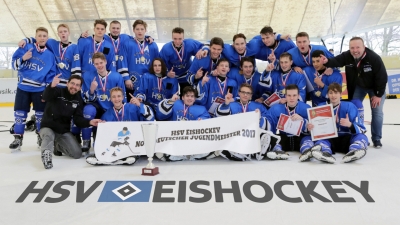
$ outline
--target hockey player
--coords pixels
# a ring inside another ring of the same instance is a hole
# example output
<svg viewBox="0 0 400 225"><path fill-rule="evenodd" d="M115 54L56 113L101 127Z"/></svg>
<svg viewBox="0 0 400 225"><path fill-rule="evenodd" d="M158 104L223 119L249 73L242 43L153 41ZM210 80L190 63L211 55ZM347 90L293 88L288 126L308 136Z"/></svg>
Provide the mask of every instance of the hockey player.
<svg viewBox="0 0 400 225"><path fill-rule="evenodd" d="M321 59L320 55L324 55L324 52L320 50L315 50L312 54L312 59L313 67L308 66L304 68L304 72L305 72L314 89L311 93L311 99L313 108L314 107L323 102L325 102L329 99L327 97L328 95L328 87L331 83L335 82L342 85L342 76L340 72L335 69L331 75L326 75L325 72L327 68L324 65Z"/></svg>
<svg viewBox="0 0 400 225"><path fill-rule="evenodd" d="M200 105L194 105L196 98L195 96L197 95L196 91L192 86L188 86L183 89L182 94L182 100L179 100L179 96L175 94L171 99L166 99L160 102L157 109L158 111L157 113L162 120L181 121L201 120L211 118L205 107ZM219 155L219 150L214 152L206 153L207 154L184 155L179 156L171 155L160 153L156 153L156 156L160 159L164 161L174 161L191 160L195 160L210 159Z"/></svg>
<svg viewBox="0 0 400 225"><path fill-rule="evenodd" d="M203 44L198 41L191 39L184 39L184 29L179 27L175 27L172 31L172 39L174 40L168 43L163 46L160 52L160 56L164 61L167 67L168 71L168 76L172 78L175 77L177 78L181 89L189 85L186 80L186 75L192 63L191 57L196 56L196 58L200 59L204 53L206 55L208 51L202 51Z"/></svg>
<svg viewBox="0 0 400 225"><path fill-rule="evenodd" d="M95 20L94 25L94 35L86 38L81 37L78 41L78 46L81 62L82 74L88 72L92 72L97 71L92 61L92 56L98 52L102 53L106 56L107 62L107 70L112 71L116 71L115 53L111 42L105 40L104 35L106 32L107 22L101 19Z"/></svg>
<svg viewBox="0 0 400 225"><path fill-rule="evenodd" d="M222 53L225 58L231 63L232 67L232 68L236 68L239 70L241 67L241 59L244 57L251 57L251 58L254 62L255 65L255 61L254 56L258 51L259 47L257 42L252 45L246 42L246 37L243 33L238 33L233 36L233 43L232 45L228 44L224 44L223 52Z"/></svg>
<svg viewBox="0 0 400 225"><path fill-rule="evenodd" d="M140 85L138 91L135 92L135 96L142 102L146 101L151 105L153 109L156 109L158 103L164 99L170 99L174 94L179 93L179 86L177 78L172 78L167 76L167 68L164 62L161 58L155 58L150 66L150 71L142 76L140 80Z"/></svg>
<svg viewBox="0 0 400 225"><path fill-rule="evenodd" d="M71 75L77 75L81 76L81 72L80 59L78 47L76 44L72 44L69 40L70 32L68 24L59 24L57 28L58 34L60 41L51 38L50 37L46 43L46 47L55 55L57 67L57 74L61 73L59 86L66 87L67 81ZM21 40L18 44L19 47L24 47L28 43L36 43L36 39L32 37Z"/></svg>
<svg viewBox="0 0 400 225"><path fill-rule="evenodd" d="M314 146L302 152L300 157L300 161L306 161L313 157L318 160L329 163L333 163L337 160L331 155L335 152L345 152L346 154L342 160L345 163L354 161L360 159L366 155L366 151L368 147L368 137L364 134L366 130L362 122L363 120L359 115L357 107L351 102L341 101L342 86L337 83L331 83L328 88L328 92L329 102L321 103L320 105L332 104L334 109L337 129L338 133L338 137L334 138L316 141ZM308 142L312 145L314 144L309 137L305 137L303 142ZM315 127L310 122L307 126L308 130L311 130Z"/></svg>
<svg viewBox="0 0 400 225"><path fill-rule="evenodd" d="M216 107L221 103L216 101L217 98L222 101L224 100L225 96L228 92L232 93L233 97L237 98L237 85L236 81L226 76L229 71L229 61L223 58L218 61L216 70L211 72L210 76L206 73L201 82L197 83L197 90L199 94L196 103L203 105L209 110L210 114L214 114ZM217 73L217 76L213 75L213 73Z"/></svg>
<svg viewBox="0 0 400 225"><path fill-rule="evenodd" d="M84 108L83 112L86 119L100 118L107 109L114 107L110 99L110 89L115 87L119 87L125 90L125 86L122 78L120 74L114 71L109 71L106 69L107 65L105 54L98 52L93 55L92 60L95 66L96 70L95 72L88 72L83 75L84 80L84 84L82 90L84 96L84 100L88 103ZM82 129L82 150L86 153L90 148L91 144L90 139L92 131L91 127ZM124 96L124 102L126 99L125 94ZM93 136L95 137L95 132Z"/></svg>
<svg viewBox="0 0 400 225"><path fill-rule="evenodd" d="M13 151L19 151L22 145L23 138L26 119L30 109L30 104L33 103L33 110L35 110L36 124L36 132L40 132L40 125L46 103L42 99L42 93L48 83L51 83L56 73L56 62L53 53L45 46L48 39L48 30L43 27L36 28L36 44L26 44L25 47L17 49L12 58L12 63L13 69L18 71L18 82L14 108L15 124L13 133L14 137L14 141L8 147ZM38 144L41 145L41 140L38 134Z"/></svg>
<svg viewBox="0 0 400 225"><path fill-rule="evenodd" d="M266 120L267 112L266 108L261 104L256 102L251 101L253 90L251 85L246 83L240 84L239 93L239 99L235 100L234 101L232 93L227 93L225 97L225 102L219 105L216 111L215 116L224 116L254 111L258 112L260 115L260 127L262 130L266 130L267 122ZM221 156L227 159L237 161L245 161L251 159L251 155L241 154L234 152L226 150L222 150L220 153ZM261 137L261 153L256 153L256 157L259 161L263 158L269 146L270 142L270 135L276 136L269 132L269 134L264 131Z"/></svg>
<svg viewBox="0 0 400 225"><path fill-rule="evenodd" d="M136 98L132 98L131 101L134 104L128 103L124 103L124 99L125 91L119 87L115 87L110 90L111 102L113 103L113 107L110 108L102 115L101 119L104 121L154 121L154 115L152 110L149 106L142 103ZM126 158L117 160L113 162L107 162L99 161L94 154L86 158L86 163L93 165L131 165L135 163L139 156L130 156ZM122 142L126 140L125 138L129 136L130 132L126 128L118 134L118 139L122 141ZM107 151L101 154L116 154Z"/></svg>
<svg viewBox="0 0 400 225"><path fill-rule="evenodd" d="M306 135L308 135L307 130L308 117L307 110L310 106L302 101L298 101L299 97L299 88L294 84L290 84L285 87L286 97L286 103L273 105L268 111L267 118L268 123L267 128L275 134L277 130L278 121L281 115L282 114L290 116L291 120L295 121L298 120L303 120L303 127L302 125L300 136L296 136L282 131L281 130L279 135L281 138L280 145L279 143L274 146L274 142L270 145L275 147L273 147L272 151L267 152L267 158L272 159L288 159L289 155L284 151L297 151L302 149L306 149L310 148L310 145L303 146L302 138Z"/></svg>
<svg viewBox="0 0 400 225"><path fill-rule="evenodd" d="M86 120L83 116L83 101L80 92L83 80L81 76L75 75L70 76L66 87L58 87L61 80L61 74L58 74L53 80L51 84L47 86L43 93L43 99L47 102L41 123L40 135L43 141L41 147L41 157L45 168L48 169L53 168L52 155L61 156L64 154L73 158L78 159L82 156L82 150L75 138L70 132L70 122L72 117L77 125L81 127L95 126L102 121L98 119Z"/></svg>
<svg viewBox="0 0 400 225"><path fill-rule="evenodd" d="M213 70L216 77L217 73L216 68L220 59L223 58L221 55L222 52L224 47L224 43L222 39L218 37L215 37L211 39L210 44L210 51L206 57L199 59L195 58L186 76L187 82L192 85L197 85L197 84L206 73L210 74Z"/></svg>
<svg viewBox="0 0 400 225"><path fill-rule="evenodd" d="M153 60L159 56L159 50L157 44L153 42L150 44L148 40L145 39L145 35L147 28L147 23L142 20L136 20L133 25L133 31L135 34L135 38L132 38L122 44L121 49L121 54L125 57L121 60L117 62L121 65L118 66L119 70L118 71L122 76L125 82L127 89L128 93L134 93L138 88L140 83L140 79L143 74L149 71L150 64ZM128 96L128 100L131 98Z"/></svg>

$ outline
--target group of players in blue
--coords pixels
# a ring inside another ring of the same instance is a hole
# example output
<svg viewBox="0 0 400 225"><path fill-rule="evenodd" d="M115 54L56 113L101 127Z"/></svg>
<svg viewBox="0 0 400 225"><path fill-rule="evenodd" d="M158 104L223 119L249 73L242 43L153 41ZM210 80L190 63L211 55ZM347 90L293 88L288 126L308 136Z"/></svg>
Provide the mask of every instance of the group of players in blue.
<svg viewBox="0 0 400 225"><path fill-rule="evenodd" d="M23 139L25 122L32 102L35 113L37 133L39 132L41 118L46 103L41 96L47 84L51 83L55 77L61 81L56 83L61 87L65 86L72 75L82 76L83 80L81 91L84 102L83 115L88 120L99 118L104 121L137 121L166 120L179 121L209 119L214 117L253 111L260 113L261 145L261 152L254 155L246 155L224 150L193 156L173 156L162 154L156 154L163 161L177 161L189 159L207 159L219 156L232 160L241 161L249 160L253 157L259 160L265 157L272 159L286 159L290 156L285 151L301 151L300 161L315 159L330 163L335 163L334 152L345 152L343 162L350 162L362 158L366 153L368 143L363 122L363 107L361 102L341 102L342 76L337 69L325 67L321 59L321 55L330 58L334 56L323 46L311 45L307 33L301 32L296 35L297 46L286 36L276 35L270 26L263 27L258 35L248 42L242 33L233 35L233 45L225 44L220 37L211 38L209 45L205 45L196 40L184 38L184 29L177 27L172 30L172 41L164 45L160 51L151 37L146 36L147 24L142 20L136 20L133 25L134 37L120 33L121 25L117 20L110 23L110 33L106 34L107 23L103 20L96 20L94 24L94 34L83 33L76 44L69 43L69 26L61 23L57 29L60 41L49 39L46 28L41 27L36 30L35 38L22 39L13 57L13 68L18 71L18 85L14 109L15 113L14 140L9 147L14 151L20 150ZM333 103L339 137L315 142L311 141L309 132L314 126L308 122L307 109L311 107L306 103L308 97L314 106ZM300 136L291 135L281 131L277 136L276 126L281 114L289 115L292 120L305 120ZM82 152L88 151L91 146L91 136L96 137L96 127L78 127L71 120L71 131L77 138L78 142L82 136ZM268 67L261 74L256 70L255 59L269 61ZM130 156L128 160L116 160L113 164L133 164L137 158ZM87 156L87 162L92 165L109 163L99 162L95 156ZM38 133L38 144L41 145L41 137Z"/></svg>

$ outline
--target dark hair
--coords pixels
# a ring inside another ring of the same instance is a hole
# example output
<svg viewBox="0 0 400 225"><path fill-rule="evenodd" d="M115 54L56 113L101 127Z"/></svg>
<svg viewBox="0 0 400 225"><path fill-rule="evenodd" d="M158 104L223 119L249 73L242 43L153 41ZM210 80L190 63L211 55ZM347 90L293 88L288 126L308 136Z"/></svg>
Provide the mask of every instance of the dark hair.
<svg viewBox="0 0 400 225"><path fill-rule="evenodd" d="M173 27L172 33L175 33L184 34L184 29L180 27L175 27L174 29Z"/></svg>
<svg viewBox="0 0 400 225"><path fill-rule="evenodd" d="M280 55L280 59L285 58L283 57L288 57L290 61L291 60L292 62L292 55L290 53L286 52L285 52Z"/></svg>
<svg viewBox="0 0 400 225"><path fill-rule="evenodd" d="M142 24L147 31L147 23L142 20L135 20L134 24L132 26L134 30L136 26Z"/></svg>
<svg viewBox="0 0 400 225"><path fill-rule="evenodd" d="M161 74L163 77L167 75L167 67L165 63L162 58L156 57L158 58L154 58L154 59L150 65L149 70L149 71L151 74L155 74L154 67L154 63L156 60L161 62L161 68L162 66Z"/></svg>
<svg viewBox="0 0 400 225"><path fill-rule="evenodd" d="M272 27L268 26L265 26L261 29L260 34L265 34L263 35L269 34L274 35Z"/></svg>
<svg viewBox="0 0 400 225"><path fill-rule="evenodd" d="M309 38L309 37L308 33L304 32L299 32L296 36L296 41L298 37L307 37L308 40Z"/></svg>
<svg viewBox="0 0 400 225"><path fill-rule="evenodd" d="M222 39L218 37L213 37L210 41L210 47L213 45L220 45L223 49L224 47L224 43Z"/></svg>
<svg viewBox="0 0 400 225"><path fill-rule="evenodd" d="M297 90L298 95L299 93L299 89L297 85L295 84L289 84L289 86L288 84L285 88L287 94L287 90Z"/></svg>
<svg viewBox="0 0 400 225"><path fill-rule="evenodd" d="M228 63L228 67L230 63L229 62L226 58L222 58L220 59L219 59L216 66L217 66L217 67L221 64L219 63L226 62Z"/></svg>
<svg viewBox="0 0 400 225"><path fill-rule="evenodd" d="M129 129L127 127L123 127L123 129L121 129L127 131Z"/></svg>
<svg viewBox="0 0 400 225"><path fill-rule="evenodd" d="M331 83L328 87L328 92L331 91L342 93L342 86L338 83L335 82Z"/></svg>
<svg viewBox="0 0 400 225"><path fill-rule="evenodd" d="M253 91L253 89L251 85L247 83L242 83L239 88L239 93L243 87L249 88L251 91L252 93Z"/></svg>
<svg viewBox="0 0 400 225"><path fill-rule="evenodd" d="M255 63L253 58L249 57L242 57L240 63L240 67L243 67L244 62L251 62L253 66L254 67L255 67Z"/></svg>
<svg viewBox="0 0 400 225"><path fill-rule="evenodd" d="M121 23L119 21L115 20L114 20L110 22L110 26L112 24L119 24L121 27Z"/></svg>
<svg viewBox="0 0 400 225"><path fill-rule="evenodd" d="M95 20L94 25L95 28L97 24L99 24L104 25L105 29L107 26L107 22L106 21L102 19L97 19L99 20Z"/></svg>
<svg viewBox="0 0 400 225"><path fill-rule="evenodd" d="M75 79L80 80L81 84L79 85L82 87L84 81L82 77L78 75L71 75L68 80L68 84L72 79Z"/></svg>
<svg viewBox="0 0 400 225"><path fill-rule="evenodd" d="M325 56L324 52L321 50L315 50L312 54L312 58L317 58L321 56L319 55L324 55Z"/></svg>
<svg viewBox="0 0 400 225"><path fill-rule="evenodd" d="M236 34L233 36L233 41L234 43L236 39L239 38L243 38L246 42L246 36L244 34L240 33Z"/></svg>
<svg viewBox="0 0 400 225"><path fill-rule="evenodd" d="M182 96L186 95L188 93L194 93L195 98L197 95L197 90L191 86L187 86L183 89L182 94Z"/></svg>
<svg viewBox="0 0 400 225"><path fill-rule="evenodd" d="M350 42L354 40L361 40L364 45L364 41L361 37L355 36L356 37L352 37L349 42Z"/></svg>

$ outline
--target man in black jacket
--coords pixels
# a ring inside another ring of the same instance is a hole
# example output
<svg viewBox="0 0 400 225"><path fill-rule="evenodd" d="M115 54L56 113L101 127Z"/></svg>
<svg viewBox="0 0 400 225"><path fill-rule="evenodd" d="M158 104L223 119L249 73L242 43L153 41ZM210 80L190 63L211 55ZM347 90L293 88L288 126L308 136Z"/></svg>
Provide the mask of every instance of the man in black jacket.
<svg viewBox="0 0 400 225"><path fill-rule="evenodd" d="M372 136L371 138L375 148L382 148L381 140L382 136L383 114L383 107L385 99L385 90L388 78L386 69L380 56L373 51L365 47L363 39L359 37L354 37L350 39L349 46L349 50L333 58L328 59L324 56L321 55L321 58L326 67L340 67L345 66L346 77L347 81L348 96L349 100L356 99L363 101L367 93L369 95L372 114L371 128Z"/></svg>
<svg viewBox="0 0 400 225"><path fill-rule="evenodd" d="M80 92L83 80L79 75L72 75L69 79L66 88L56 87L60 80L59 76L62 74L58 74L53 80L51 84L47 86L43 93L43 99L47 102L41 123L40 137L42 138L41 152L41 157L45 168L49 169L53 167L52 160L52 153L54 150L54 155L61 156L63 152L64 154L77 159L82 156L82 151L80 146L70 131L71 120L72 118L78 127L82 127L97 126L101 120L99 119L88 120L83 117L83 101Z"/></svg>

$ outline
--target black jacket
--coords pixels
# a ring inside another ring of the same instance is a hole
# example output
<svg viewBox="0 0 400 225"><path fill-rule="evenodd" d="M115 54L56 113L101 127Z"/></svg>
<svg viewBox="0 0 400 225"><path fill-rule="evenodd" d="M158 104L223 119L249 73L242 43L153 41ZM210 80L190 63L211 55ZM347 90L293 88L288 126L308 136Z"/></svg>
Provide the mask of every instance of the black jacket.
<svg viewBox="0 0 400 225"><path fill-rule="evenodd" d="M348 94L348 98L352 100L356 85L368 89L374 89L374 94L378 97L382 97L385 91L388 78L387 72L382 60L380 56L373 51L367 48L365 48L366 55L361 61L358 68L353 56L350 53L350 51L343 52L343 53L333 58L328 59L328 61L324 66L331 67L341 67L345 66Z"/></svg>
<svg viewBox="0 0 400 225"><path fill-rule="evenodd" d="M72 96L66 88L55 87L53 88L49 84L43 92L43 98L46 102L46 106L41 123L41 128L48 127L46 128L51 128L54 132L62 134L70 131L71 125L71 119L73 118L75 124L79 127L90 127L90 121L83 117L83 101L80 92Z"/></svg>

